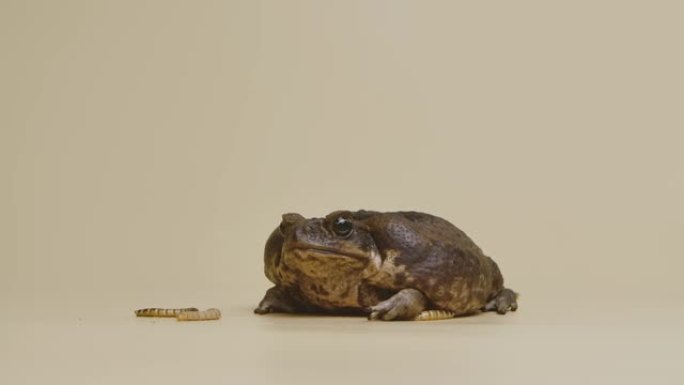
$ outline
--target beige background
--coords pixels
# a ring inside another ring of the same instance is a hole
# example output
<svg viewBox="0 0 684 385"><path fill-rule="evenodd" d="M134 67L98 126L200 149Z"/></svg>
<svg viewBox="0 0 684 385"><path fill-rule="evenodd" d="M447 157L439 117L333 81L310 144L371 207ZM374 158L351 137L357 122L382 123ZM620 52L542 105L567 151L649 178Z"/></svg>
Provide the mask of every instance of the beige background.
<svg viewBox="0 0 684 385"><path fill-rule="evenodd" d="M682 5L666 1L484 2L361 1L181 2L159 1L1 1L0 6L0 325L0 383L81 383L85 384L160 383L435 383L680 383L684 289L681 283L684 197ZM520 312L503 317L492 314L434 323L371 323L359 318L255 316L250 313L269 285L262 272L262 245L283 211L318 217L338 208L388 210L411 209L439 214L463 229L499 262L509 285L522 293ZM219 306L225 315L220 322L189 325L133 318L132 310L143 306Z"/></svg>

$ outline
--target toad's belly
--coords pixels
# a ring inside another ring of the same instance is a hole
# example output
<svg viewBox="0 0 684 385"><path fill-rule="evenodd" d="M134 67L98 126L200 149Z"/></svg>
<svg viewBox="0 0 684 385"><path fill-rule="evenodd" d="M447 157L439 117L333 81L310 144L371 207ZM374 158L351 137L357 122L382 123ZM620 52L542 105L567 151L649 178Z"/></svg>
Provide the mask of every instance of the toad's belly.
<svg viewBox="0 0 684 385"><path fill-rule="evenodd" d="M359 288L360 286L358 282L340 281L331 281L318 279L314 279L304 276L300 276L296 285L296 289L303 300L310 304L321 308L330 310L342 308L359 308L363 307L359 299Z"/></svg>
<svg viewBox="0 0 684 385"><path fill-rule="evenodd" d="M284 254L283 262L278 272L280 282L285 286L296 291L301 299L310 304L324 309L353 308L363 307L359 299L359 291L363 278L363 271L365 264L355 260L346 258L337 258L326 255L320 258L314 253L305 253L299 250Z"/></svg>

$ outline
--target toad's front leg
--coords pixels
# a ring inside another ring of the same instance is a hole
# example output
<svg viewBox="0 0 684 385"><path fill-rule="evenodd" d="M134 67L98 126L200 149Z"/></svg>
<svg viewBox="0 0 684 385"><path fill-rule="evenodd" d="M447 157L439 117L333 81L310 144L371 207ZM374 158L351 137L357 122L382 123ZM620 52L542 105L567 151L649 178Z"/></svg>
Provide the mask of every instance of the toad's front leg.
<svg viewBox="0 0 684 385"><path fill-rule="evenodd" d="M397 320L414 320L426 307L428 302L424 294L417 290L413 289L403 289L388 299L368 308L368 320L382 320L386 321Z"/></svg>
<svg viewBox="0 0 684 385"><path fill-rule="evenodd" d="M254 311L257 314L263 314L280 312L281 313L292 313L305 311L306 307L286 290L279 286L274 286L268 290L262 300Z"/></svg>

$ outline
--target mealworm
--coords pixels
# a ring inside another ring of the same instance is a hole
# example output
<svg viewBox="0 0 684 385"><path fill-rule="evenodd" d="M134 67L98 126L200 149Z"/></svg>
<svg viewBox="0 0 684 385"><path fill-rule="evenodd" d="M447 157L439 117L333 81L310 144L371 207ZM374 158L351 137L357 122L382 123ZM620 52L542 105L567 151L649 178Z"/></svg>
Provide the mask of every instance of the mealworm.
<svg viewBox="0 0 684 385"><path fill-rule="evenodd" d="M199 310L196 308L180 308L176 309L156 308L146 308L144 309L140 309L135 311L135 315L139 317L168 317L170 318L175 317L185 312L195 312Z"/></svg>
<svg viewBox="0 0 684 385"><path fill-rule="evenodd" d="M213 308L203 311L197 311L183 312L177 315L176 318L179 321L195 321L216 320L220 319L221 315L220 310Z"/></svg>
<svg viewBox="0 0 684 385"><path fill-rule="evenodd" d="M419 315L414 318L414 320L419 321L428 321L448 319L455 317L455 313L450 311L444 310L424 310Z"/></svg>

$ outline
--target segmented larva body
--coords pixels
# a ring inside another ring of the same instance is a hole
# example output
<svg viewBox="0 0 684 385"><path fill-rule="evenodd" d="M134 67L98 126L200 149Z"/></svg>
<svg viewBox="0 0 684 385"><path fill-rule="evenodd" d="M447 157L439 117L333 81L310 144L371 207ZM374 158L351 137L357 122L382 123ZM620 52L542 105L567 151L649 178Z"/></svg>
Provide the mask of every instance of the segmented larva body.
<svg viewBox="0 0 684 385"><path fill-rule="evenodd" d="M147 308L143 309L135 310L135 315L139 317L166 317L171 318L176 317L180 314L187 312L196 312L199 310L196 308L179 308L175 309L157 308Z"/></svg>
<svg viewBox="0 0 684 385"><path fill-rule="evenodd" d="M177 315L176 318L179 321L195 321L216 320L220 319L221 315L220 311L215 308L211 308L204 311L197 311L183 312Z"/></svg>
<svg viewBox="0 0 684 385"><path fill-rule="evenodd" d="M419 321L430 321L448 319L455 317L455 313L445 310L424 310L419 315L414 318L414 320Z"/></svg>

